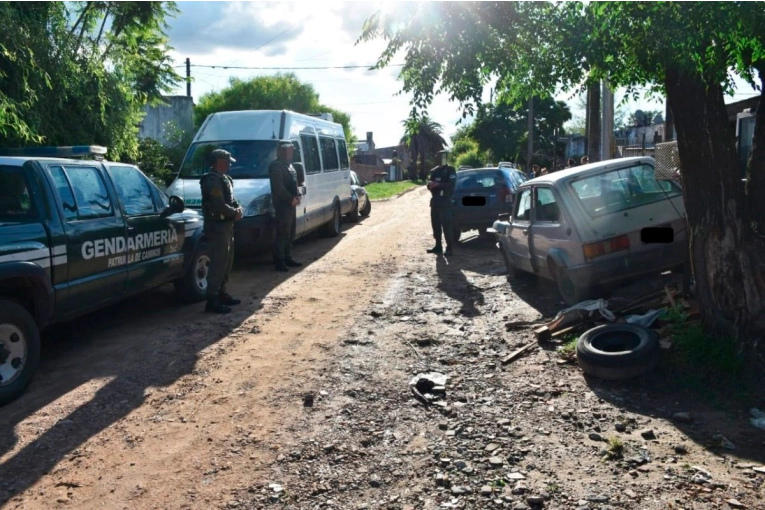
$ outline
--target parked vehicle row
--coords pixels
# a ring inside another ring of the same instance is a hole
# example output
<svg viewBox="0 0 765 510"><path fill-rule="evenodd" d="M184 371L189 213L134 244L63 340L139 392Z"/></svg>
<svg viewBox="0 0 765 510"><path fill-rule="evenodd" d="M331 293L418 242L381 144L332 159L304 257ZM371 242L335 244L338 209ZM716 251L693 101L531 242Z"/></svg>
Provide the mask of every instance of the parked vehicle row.
<svg viewBox="0 0 765 510"><path fill-rule="evenodd" d="M75 318L163 284L173 282L183 299L199 302L205 298L209 256L203 235L203 218L198 212L186 210L183 200L176 196L167 197L136 166L106 161L89 161L56 156L101 156L107 152L104 147L40 148L12 151L17 157L0 157L0 406L20 395L31 380L40 356L40 331L49 325Z"/></svg>
<svg viewBox="0 0 765 510"><path fill-rule="evenodd" d="M569 304L575 304L589 297L596 286L682 266L687 258L687 238L684 205L681 188L673 181L656 181L653 158L643 157L611 160L560 171L532 179L519 186L512 211L494 222L497 244L509 272L523 271L557 282L561 296ZM646 229L659 229L670 234L669 238L657 243Z"/></svg>

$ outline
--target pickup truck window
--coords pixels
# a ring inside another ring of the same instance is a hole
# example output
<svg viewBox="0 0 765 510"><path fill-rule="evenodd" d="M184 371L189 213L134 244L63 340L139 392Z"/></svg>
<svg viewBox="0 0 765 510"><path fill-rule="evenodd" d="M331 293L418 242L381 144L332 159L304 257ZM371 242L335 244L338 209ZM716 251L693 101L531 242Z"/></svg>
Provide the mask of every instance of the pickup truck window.
<svg viewBox="0 0 765 510"><path fill-rule="evenodd" d="M57 166L50 169L62 201L67 221L83 220L114 216L114 209L103 179L96 168L84 166L68 166L63 168ZM71 202L75 203L74 211L71 211Z"/></svg>
<svg viewBox="0 0 765 510"><path fill-rule="evenodd" d="M36 214L31 198L27 182L22 168L7 166L0 166L0 221L10 221L15 222L22 221L34 218Z"/></svg>
<svg viewBox="0 0 765 510"><path fill-rule="evenodd" d="M111 169L111 175L114 184L120 197L125 214L129 217L156 214L156 209L147 180L139 171L134 168L126 166L113 166Z"/></svg>

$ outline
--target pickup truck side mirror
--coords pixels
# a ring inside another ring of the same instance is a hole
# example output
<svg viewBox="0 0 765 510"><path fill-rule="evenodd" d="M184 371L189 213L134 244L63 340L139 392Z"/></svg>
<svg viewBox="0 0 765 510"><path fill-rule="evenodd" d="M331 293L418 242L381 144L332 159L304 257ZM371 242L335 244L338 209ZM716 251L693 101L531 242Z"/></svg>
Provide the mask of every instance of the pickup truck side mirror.
<svg viewBox="0 0 765 510"><path fill-rule="evenodd" d="M169 207L163 212L162 216L167 216L183 212L185 209L185 203L183 199L178 196L174 195L169 197Z"/></svg>
<svg viewBox="0 0 765 510"><path fill-rule="evenodd" d="M297 176L297 184L300 185L304 185L305 181L305 171L302 163L294 162L293 161L292 165L296 172Z"/></svg>

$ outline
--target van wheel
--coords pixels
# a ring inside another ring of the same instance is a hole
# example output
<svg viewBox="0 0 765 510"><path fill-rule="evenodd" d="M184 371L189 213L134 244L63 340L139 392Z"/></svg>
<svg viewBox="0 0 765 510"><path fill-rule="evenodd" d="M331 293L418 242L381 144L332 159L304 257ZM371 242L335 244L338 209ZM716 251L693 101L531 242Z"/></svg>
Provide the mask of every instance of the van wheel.
<svg viewBox="0 0 765 510"><path fill-rule="evenodd" d="M333 215L331 221L326 225L324 233L328 237L335 237L339 235L341 228L340 224L340 220L341 214L340 215L339 205L335 204L333 208Z"/></svg>
<svg viewBox="0 0 765 510"><path fill-rule="evenodd" d="M366 202L364 207L360 212L361 216L362 216L366 217L370 215L371 211L371 201L367 195Z"/></svg>
<svg viewBox="0 0 765 510"><path fill-rule="evenodd" d="M360 217L359 213L358 202L357 202L353 209L347 216L350 222L354 223L358 222Z"/></svg>
<svg viewBox="0 0 765 510"><path fill-rule="evenodd" d="M572 306L588 299L591 290L587 287L577 286L576 284L571 278L568 272L565 268L558 268L556 279L558 286L559 292L563 300L567 305Z"/></svg>
<svg viewBox="0 0 765 510"><path fill-rule="evenodd" d="M0 300L0 406L10 402L22 394L31 381L38 364L40 355L40 337L36 322L30 313L17 303L7 300Z"/></svg>
<svg viewBox="0 0 765 510"><path fill-rule="evenodd" d="M180 298L185 301L194 303L202 301L207 298L207 279L211 260L209 246L205 243L201 243L196 251L191 265L184 277L174 282L176 291Z"/></svg>

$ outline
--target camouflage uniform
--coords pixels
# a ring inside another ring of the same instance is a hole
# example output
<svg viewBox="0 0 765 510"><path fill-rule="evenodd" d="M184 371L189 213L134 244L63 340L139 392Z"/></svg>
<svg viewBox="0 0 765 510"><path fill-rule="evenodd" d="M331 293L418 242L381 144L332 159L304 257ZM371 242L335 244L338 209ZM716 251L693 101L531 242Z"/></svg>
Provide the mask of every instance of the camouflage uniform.
<svg viewBox="0 0 765 510"><path fill-rule="evenodd" d="M202 196L202 206L204 218L204 231L211 250L207 284L208 311L216 311L227 312L225 305L238 304L239 300L234 299L226 293L226 286L233 263L234 253L233 225L237 216L241 211L241 207L234 197L232 179L227 175L214 171L204 175L200 181ZM230 154L222 150L217 150L212 153L213 159L219 159L230 158Z"/></svg>

